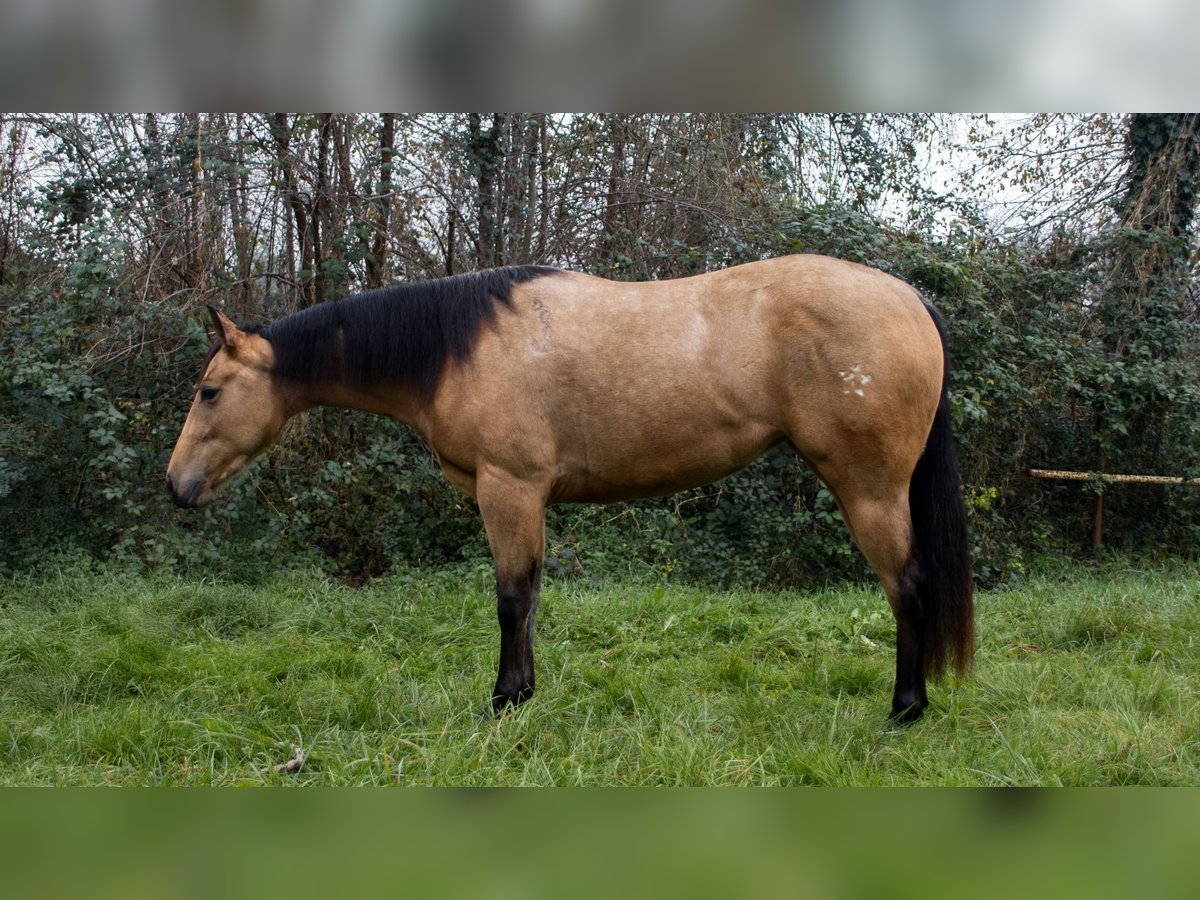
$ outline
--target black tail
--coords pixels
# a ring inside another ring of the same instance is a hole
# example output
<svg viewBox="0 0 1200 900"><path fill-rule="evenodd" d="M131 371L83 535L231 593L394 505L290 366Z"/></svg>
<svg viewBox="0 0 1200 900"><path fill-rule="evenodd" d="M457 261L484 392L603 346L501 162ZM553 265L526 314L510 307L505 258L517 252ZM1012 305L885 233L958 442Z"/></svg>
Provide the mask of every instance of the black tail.
<svg viewBox="0 0 1200 900"><path fill-rule="evenodd" d="M909 500L914 536L914 554L918 569L916 581L921 602L921 654L925 676L936 680L949 665L962 677L970 668L974 647L973 586L968 528L958 468L947 395L949 360L945 327L936 310L925 304L941 336L944 359L944 371L941 397L924 452L917 464L910 483Z"/></svg>

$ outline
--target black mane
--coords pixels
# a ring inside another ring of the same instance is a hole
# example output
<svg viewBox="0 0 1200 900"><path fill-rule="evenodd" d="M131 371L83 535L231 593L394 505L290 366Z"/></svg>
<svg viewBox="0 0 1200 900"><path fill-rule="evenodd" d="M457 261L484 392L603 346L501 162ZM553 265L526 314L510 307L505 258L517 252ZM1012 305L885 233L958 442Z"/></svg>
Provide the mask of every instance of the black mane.
<svg viewBox="0 0 1200 900"><path fill-rule="evenodd" d="M461 362L471 357L482 327L495 321L498 303L511 307L511 286L560 271L551 267L521 266L458 275L427 282L394 286L312 306L263 326L246 328L270 340L275 357L274 376L303 384L343 381L355 387L385 381L416 387L426 399L432 396L446 360Z"/></svg>

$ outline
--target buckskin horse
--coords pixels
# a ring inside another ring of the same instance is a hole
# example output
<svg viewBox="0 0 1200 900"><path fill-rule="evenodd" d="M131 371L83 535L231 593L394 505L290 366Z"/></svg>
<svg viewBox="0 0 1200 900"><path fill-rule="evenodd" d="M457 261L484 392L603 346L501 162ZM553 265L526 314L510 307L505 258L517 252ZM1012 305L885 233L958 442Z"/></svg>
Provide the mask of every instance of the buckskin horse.
<svg viewBox="0 0 1200 900"><path fill-rule="evenodd" d="M973 589L967 531L946 392L948 364L945 329L936 311L902 280L863 266L813 254L754 262L679 280L626 283L540 266L502 268L378 290L309 307L264 326L239 326L210 306L216 337L166 474L170 495L180 507L202 507L302 410L322 405L361 409L411 425L434 452L449 481L477 500L495 564L501 654L491 705L496 712L530 698L534 690L534 636L544 552L546 506L558 502L611 502L677 492L723 478L780 442L789 442L834 495L853 540L881 580L896 621L896 672L890 717L901 724L918 719L927 705L926 679L968 670L973 652Z"/></svg>

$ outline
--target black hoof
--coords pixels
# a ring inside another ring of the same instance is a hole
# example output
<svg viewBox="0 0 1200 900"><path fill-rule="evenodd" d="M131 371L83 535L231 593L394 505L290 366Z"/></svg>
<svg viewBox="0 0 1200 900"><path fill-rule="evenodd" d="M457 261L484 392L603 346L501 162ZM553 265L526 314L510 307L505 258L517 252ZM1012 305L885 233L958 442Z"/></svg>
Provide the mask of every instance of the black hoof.
<svg viewBox="0 0 1200 900"><path fill-rule="evenodd" d="M889 722L896 725L905 726L917 721L922 717L926 704L918 700L905 705L895 700L889 718Z"/></svg>
<svg viewBox="0 0 1200 900"><path fill-rule="evenodd" d="M491 715L498 717L507 709L514 708L529 699L533 694L533 687L527 687L512 693L497 693L493 695Z"/></svg>

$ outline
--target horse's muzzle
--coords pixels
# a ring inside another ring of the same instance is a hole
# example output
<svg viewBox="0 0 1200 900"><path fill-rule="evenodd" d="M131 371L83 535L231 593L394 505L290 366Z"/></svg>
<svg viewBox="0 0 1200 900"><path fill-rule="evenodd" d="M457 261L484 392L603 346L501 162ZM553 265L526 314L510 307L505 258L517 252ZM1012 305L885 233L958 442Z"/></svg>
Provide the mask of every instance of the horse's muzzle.
<svg viewBox="0 0 1200 900"><path fill-rule="evenodd" d="M199 498L203 488L202 480L198 478L189 479L184 485L182 490L178 488L172 475L169 471L166 476L167 488L173 503L177 506L183 508L195 508L200 505Z"/></svg>

